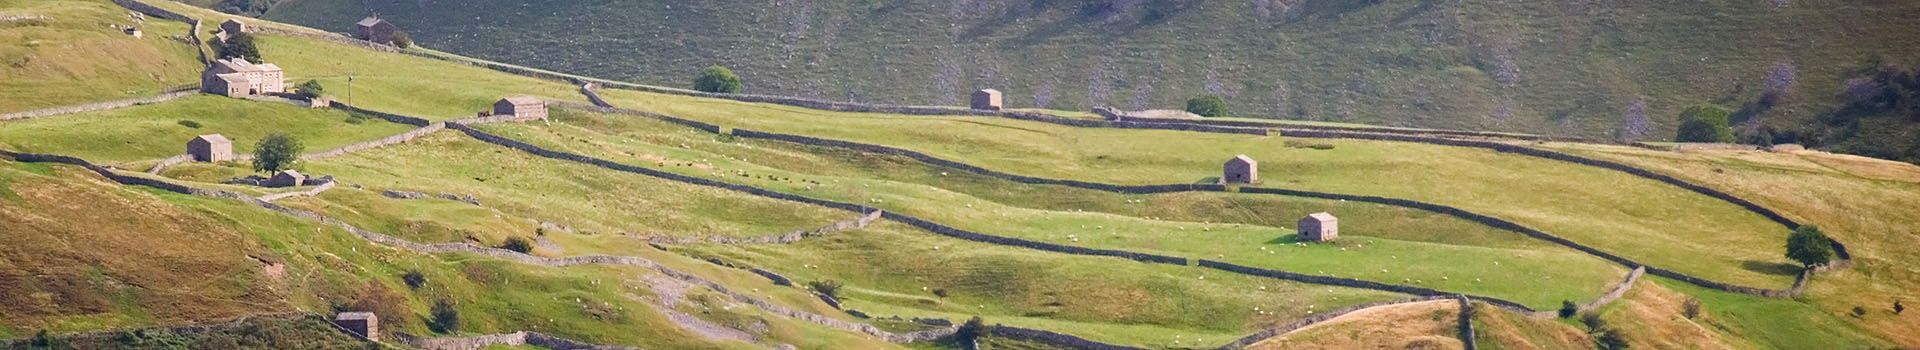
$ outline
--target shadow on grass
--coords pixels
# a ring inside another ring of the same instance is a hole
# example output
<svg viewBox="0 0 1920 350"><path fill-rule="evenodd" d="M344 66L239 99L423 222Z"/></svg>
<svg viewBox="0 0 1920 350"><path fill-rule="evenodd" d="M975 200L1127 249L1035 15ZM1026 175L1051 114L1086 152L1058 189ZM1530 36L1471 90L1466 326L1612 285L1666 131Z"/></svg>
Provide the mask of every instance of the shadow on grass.
<svg viewBox="0 0 1920 350"><path fill-rule="evenodd" d="M1744 269L1755 272L1772 275L1793 276L1797 275L1803 270L1801 266L1788 263L1771 262L1750 260L1744 260L1741 265Z"/></svg>

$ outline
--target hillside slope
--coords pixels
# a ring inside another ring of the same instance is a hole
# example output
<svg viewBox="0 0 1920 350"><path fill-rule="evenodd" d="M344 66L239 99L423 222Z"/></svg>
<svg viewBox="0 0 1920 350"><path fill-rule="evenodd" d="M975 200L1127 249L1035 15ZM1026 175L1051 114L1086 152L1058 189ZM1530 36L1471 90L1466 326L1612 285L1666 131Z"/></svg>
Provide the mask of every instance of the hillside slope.
<svg viewBox="0 0 1920 350"><path fill-rule="evenodd" d="M1779 82L1788 99L1759 117L1785 130L1805 124L1839 104L1842 81L1871 62L1911 64L1916 48L1892 44L1920 39L1920 4L1904 1L1803 0L1682 2L1256 1L974 0L946 1L779 1L768 3L603 1L530 3L502 0L427 2L301 0L283 2L266 13L267 18L337 31L351 31L353 22L373 11L405 28L423 45L483 58L646 83L686 86L699 67L726 63L744 76L749 92L897 103L959 104L968 90L991 87L1006 91L1010 105L1080 110L1100 104L1129 108L1177 108L1187 98L1204 93L1225 94L1238 115L1393 125L1610 137L1635 101L1644 101L1655 138L1671 137L1678 112L1688 105L1710 101L1740 108Z"/></svg>
<svg viewBox="0 0 1920 350"><path fill-rule="evenodd" d="M179 39L189 34L190 24L156 19L137 20L125 9L105 0L64 1L44 0L0 0L0 78L0 114L50 107L152 95L162 90L196 82L201 66L192 41ZM142 37L136 38L113 26L132 26L142 30Z"/></svg>

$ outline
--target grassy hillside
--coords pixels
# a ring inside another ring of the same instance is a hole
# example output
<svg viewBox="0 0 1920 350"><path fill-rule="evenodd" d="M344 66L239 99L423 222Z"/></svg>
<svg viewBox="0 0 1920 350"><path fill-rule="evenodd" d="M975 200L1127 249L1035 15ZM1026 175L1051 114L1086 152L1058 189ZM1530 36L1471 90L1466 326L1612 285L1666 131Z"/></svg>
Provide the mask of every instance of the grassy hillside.
<svg viewBox="0 0 1920 350"><path fill-rule="evenodd" d="M845 306L878 316L965 318L1054 331L1115 343L1156 348L1204 347L1325 310L1402 295L1241 276L1208 269L1069 255L963 241L885 221L866 228L782 245L648 244L646 236L759 236L806 229L853 217L848 213L700 187L527 154L446 131L407 143L304 164L307 171L338 176L344 184L322 195L279 202L417 242L497 245L511 237L538 238L533 254L550 257L608 254L642 257L783 307L896 330L924 329L903 321L863 320L832 308L805 290L807 282L838 281ZM939 344L898 345L768 312L721 291L644 268L603 266L541 267L470 254L417 254L368 243L341 230L235 202L114 185L75 167L0 161L0 217L8 247L0 247L0 280L10 281L0 337L197 322L261 312L375 310L393 332L446 336L533 330L584 340L655 348L738 349L790 344L803 348L940 348ZM634 117L558 110L548 122L480 126L485 130L548 147L681 174L866 205L992 234L1087 247L1124 249L1498 296L1543 308L1600 294L1625 272L1618 266L1520 235L1433 213L1370 204L1238 193L1134 195L1008 182L895 157L719 136ZM1082 129L1002 119L843 113L609 90L615 104L738 127L886 144L1022 175L1131 184L1209 182L1225 157L1245 152L1268 164L1265 186L1409 198L1460 207L1536 227L1656 265L1736 283L1783 289L1791 272L1777 250L1785 229L1723 202L1618 172L1482 150L1391 142L1311 140L1139 130ZM1537 145L1646 167L1735 192L1807 222L1820 224L1855 250L1857 267L1819 275L1801 299L1769 299L1718 292L1654 277L1602 314L1649 348L1680 343L1668 338L1697 337L1733 348L1914 345L1912 319L1884 310L1893 299L1912 300L1916 276L1908 210L1920 172L1910 165L1815 153L1676 153L1586 145ZM134 163L172 153L184 131L178 119L203 118L204 128L242 135L297 128L314 142L334 144L385 137L406 127L378 122L347 124L344 113L233 99L197 97L119 111L0 124L0 146ZM262 35L263 53L297 80L319 79L342 98L352 74L355 105L440 119L469 115L501 95L526 94L577 101L572 86L451 63L290 37ZM1383 345L1441 345L1452 338L1431 311L1314 327L1280 340L1314 346ZM1493 312L1479 314L1488 348L1585 347L1588 341L1577 324ZM1289 227L1303 213L1325 210L1342 214L1345 239L1336 244L1292 245ZM237 164L190 164L161 175L205 183L244 172ZM433 330L424 316L441 299L454 302L464 324L456 333ZM1673 301L1696 296L1706 305L1707 321L1674 320ZM480 205L451 200L387 198L383 190L474 195ZM744 268L763 268L794 278L802 287L778 286ZM1037 343L988 338L997 348L1035 348ZM1287 147L1287 140L1326 143L1332 150ZM428 282L414 288L400 279L416 271ZM1857 304L1871 310L1858 319L1846 314Z"/></svg>
<svg viewBox="0 0 1920 350"><path fill-rule="evenodd" d="M1844 73L1874 60L1911 65L1914 48L1891 44L1920 38L1920 25L1909 20L1920 8L1912 2L1823 0L1686 2L1622 1L1599 3L1499 3L1447 1L1112 1L1106 0L804 1L761 4L618 1L527 4L513 1L409 2L307 0L282 2L264 17L342 32L371 10L398 24L424 45L479 57L579 73L685 87L700 67L726 63L744 76L751 92L884 102L958 104L968 90L991 87L1007 91L1010 105L1081 109L1095 106L1178 108L1185 99L1203 93L1225 94L1238 115L1396 125L1610 137L1633 102L1645 101L1657 135L1669 137L1679 111L1689 104L1714 101L1737 106L1756 100L1776 63L1792 67L1790 101L1762 118L1781 126L1806 124L1838 103Z"/></svg>
<svg viewBox="0 0 1920 350"><path fill-rule="evenodd" d="M106 0L0 0L0 77L0 113L150 95L168 88L197 82L201 66L194 48L188 41L173 39L188 35L189 24L152 18L140 23L131 18L128 11ZM144 38L134 38L108 25L134 26L144 30Z"/></svg>

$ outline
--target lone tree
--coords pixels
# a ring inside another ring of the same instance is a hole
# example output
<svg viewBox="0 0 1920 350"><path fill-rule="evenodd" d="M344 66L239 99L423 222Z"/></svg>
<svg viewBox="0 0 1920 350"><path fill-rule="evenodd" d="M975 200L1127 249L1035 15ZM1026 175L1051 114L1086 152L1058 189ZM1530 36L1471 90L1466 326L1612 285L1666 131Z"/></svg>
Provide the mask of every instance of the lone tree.
<svg viewBox="0 0 1920 350"><path fill-rule="evenodd" d="M255 171L264 172L273 172L291 168L305 148L300 141L284 133L272 133L257 144L252 165Z"/></svg>
<svg viewBox="0 0 1920 350"><path fill-rule="evenodd" d="M953 335L954 339L962 344L972 344L982 336L986 335L991 332L991 326L985 324L982 318L978 316L974 316L960 326Z"/></svg>
<svg viewBox="0 0 1920 350"><path fill-rule="evenodd" d="M1795 230L1788 238L1786 246L1786 257L1800 263L1809 268L1813 266L1827 263L1831 260L1833 253L1832 241L1815 225L1803 225Z"/></svg>
<svg viewBox="0 0 1920 350"><path fill-rule="evenodd" d="M261 56L259 51L255 44L255 37L250 34L242 32L243 33L233 33L223 42L217 39L211 39L210 42L215 49L218 58L225 59L239 57L251 62L261 62Z"/></svg>
<svg viewBox="0 0 1920 350"><path fill-rule="evenodd" d="M714 65L703 70L695 82L695 90L704 92L717 93L736 93L740 91L742 86L740 78L732 72L729 68L718 65Z"/></svg>
<svg viewBox="0 0 1920 350"><path fill-rule="evenodd" d="M1224 99L1216 95L1203 95L1187 100L1185 111L1205 117L1223 117L1229 115L1229 109Z"/></svg>
<svg viewBox="0 0 1920 350"><path fill-rule="evenodd" d="M1702 104L1690 107L1683 111L1680 117L1681 121L1675 140L1679 142L1734 142L1734 137L1729 120L1731 113L1726 108L1710 104Z"/></svg>
<svg viewBox="0 0 1920 350"><path fill-rule="evenodd" d="M319 97L325 93L324 86L316 80L307 80L307 81L300 83L295 86L295 91L297 95L310 99Z"/></svg>
<svg viewBox="0 0 1920 350"><path fill-rule="evenodd" d="M509 250L525 254L530 253L533 249L534 245L532 241L526 238L518 236L511 236L513 237L508 237L500 248Z"/></svg>

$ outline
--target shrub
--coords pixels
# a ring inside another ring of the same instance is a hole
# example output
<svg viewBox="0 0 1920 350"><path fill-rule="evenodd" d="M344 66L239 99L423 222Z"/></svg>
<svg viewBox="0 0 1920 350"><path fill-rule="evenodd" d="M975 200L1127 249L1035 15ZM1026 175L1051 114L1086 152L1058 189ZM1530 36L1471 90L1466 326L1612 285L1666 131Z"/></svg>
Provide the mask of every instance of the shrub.
<svg viewBox="0 0 1920 350"><path fill-rule="evenodd" d="M1630 348L1630 344L1628 339L1623 332L1616 329L1610 329L1603 332L1599 332L1595 338L1595 345L1598 349L1605 350L1621 350Z"/></svg>
<svg viewBox="0 0 1920 350"><path fill-rule="evenodd" d="M291 168L304 150L304 146L296 139L284 133L272 133L258 143L254 154L253 167L254 171L273 172Z"/></svg>
<svg viewBox="0 0 1920 350"><path fill-rule="evenodd" d="M1574 302L1563 300L1562 307L1558 311L1559 318L1570 318L1576 315L1578 311L1578 306Z"/></svg>
<svg viewBox="0 0 1920 350"><path fill-rule="evenodd" d="M839 296L837 293L839 288L843 286L842 282L835 280L821 280L807 283L809 287L820 293L837 299Z"/></svg>
<svg viewBox="0 0 1920 350"><path fill-rule="evenodd" d="M429 323L429 327L436 332L447 333L453 333L458 331L460 323L458 312L450 300L440 299L434 304L431 311L431 319Z"/></svg>
<svg viewBox="0 0 1920 350"><path fill-rule="evenodd" d="M1683 304L1683 312L1685 317L1689 319L1697 319L1701 314L1703 310L1702 301L1696 297L1689 297Z"/></svg>
<svg viewBox="0 0 1920 350"><path fill-rule="evenodd" d="M1816 225L1804 225L1794 230L1788 238L1786 246L1786 257L1809 267L1830 262L1833 252L1832 242Z"/></svg>
<svg viewBox="0 0 1920 350"><path fill-rule="evenodd" d="M525 254L531 252L533 248L533 242L525 237L514 236L506 239L500 248L509 250Z"/></svg>
<svg viewBox="0 0 1920 350"><path fill-rule="evenodd" d="M411 288L417 289L423 287L426 282L426 277L417 271L408 271L401 276L404 283Z"/></svg>
<svg viewBox="0 0 1920 350"><path fill-rule="evenodd" d="M1853 317L1859 318L1864 316L1867 311L1862 306L1856 306L1851 309L1851 313Z"/></svg>
<svg viewBox="0 0 1920 350"><path fill-rule="evenodd" d="M56 342L49 334L47 330L41 328L30 341L30 345L37 347L52 347Z"/></svg>
<svg viewBox="0 0 1920 350"><path fill-rule="evenodd" d="M974 316L960 326L956 331L953 336L955 340L963 344L972 344L980 337L990 333L990 326L986 325L981 317Z"/></svg>
<svg viewBox="0 0 1920 350"><path fill-rule="evenodd" d="M211 46L215 49L217 57L222 59L235 58L243 58L251 62L261 62L261 55L255 43L255 37L247 33L232 33L224 43L216 39L209 39Z"/></svg>
<svg viewBox="0 0 1920 350"><path fill-rule="evenodd" d="M949 296L949 292L943 288L937 288L932 290L932 293L941 298L945 298Z"/></svg>
<svg viewBox="0 0 1920 350"><path fill-rule="evenodd" d="M1731 113L1726 108L1710 104L1703 104L1690 107L1683 111L1680 117L1681 123L1674 141L1681 142L1732 142L1734 138L1729 122Z"/></svg>
<svg viewBox="0 0 1920 350"><path fill-rule="evenodd" d="M1893 304L1893 309L1896 315L1903 313L1905 308L1901 302L1896 300Z"/></svg>
<svg viewBox="0 0 1920 350"><path fill-rule="evenodd" d="M719 65L715 65L704 69L696 79L694 88L698 91L714 93L737 93L741 90L742 84L740 78L732 72L729 68Z"/></svg>
<svg viewBox="0 0 1920 350"><path fill-rule="evenodd" d="M392 44L396 47L403 49L411 48L414 43L407 32L403 31L396 31L394 35Z"/></svg>
<svg viewBox="0 0 1920 350"><path fill-rule="evenodd" d="M202 127L202 124L195 121L189 120L179 120L178 124L185 127L197 129Z"/></svg>
<svg viewBox="0 0 1920 350"><path fill-rule="evenodd" d="M295 93L299 96L310 99L322 96L325 92L324 86L316 80L307 80L307 81L300 83L295 86Z"/></svg>
<svg viewBox="0 0 1920 350"><path fill-rule="evenodd" d="M1229 115L1229 109L1224 99L1216 95L1203 95L1187 100L1185 111L1205 117L1223 117Z"/></svg>

